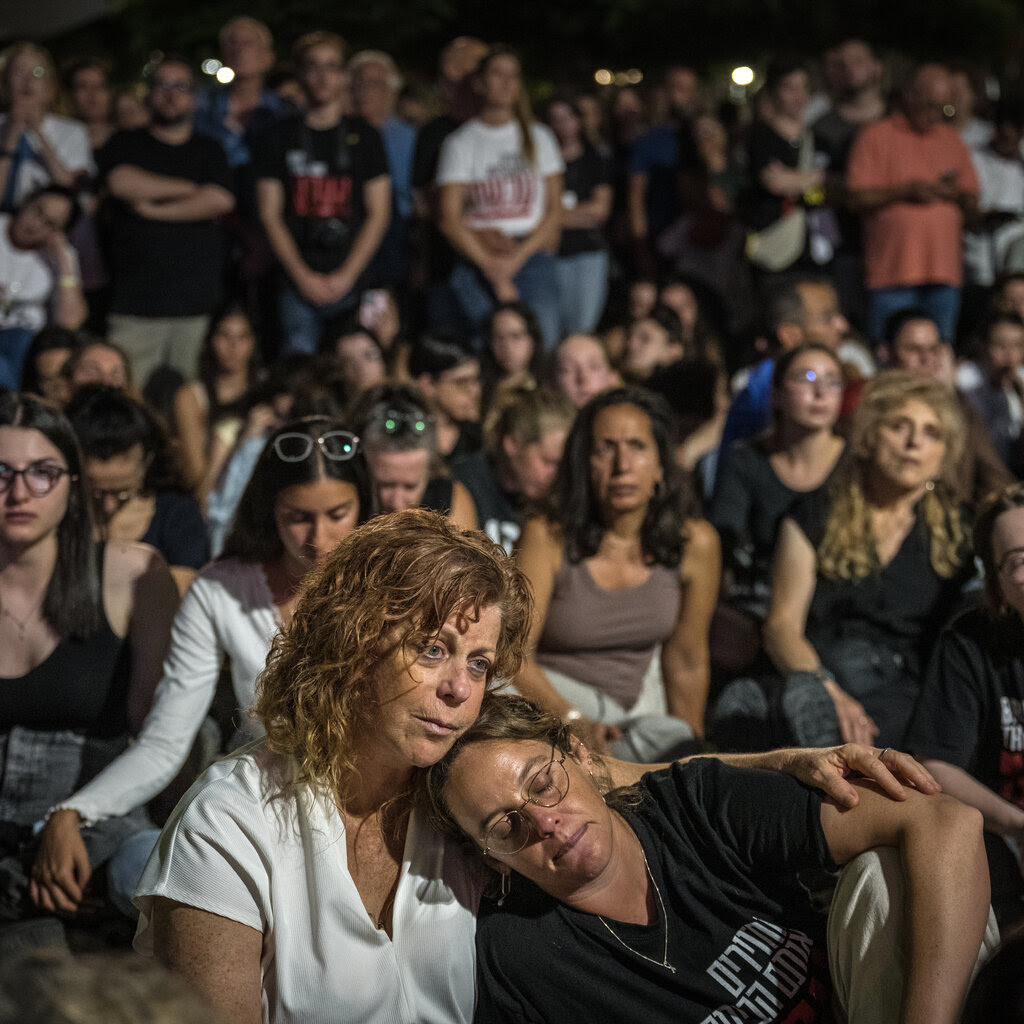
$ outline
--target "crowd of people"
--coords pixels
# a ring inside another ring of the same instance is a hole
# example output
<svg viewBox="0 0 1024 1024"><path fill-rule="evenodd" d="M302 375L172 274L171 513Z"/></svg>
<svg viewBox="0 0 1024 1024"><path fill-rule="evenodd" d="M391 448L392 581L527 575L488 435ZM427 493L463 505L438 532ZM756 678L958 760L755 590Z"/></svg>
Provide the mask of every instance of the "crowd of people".
<svg viewBox="0 0 1024 1024"><path fill-rule="evenodd" d="M648 89L559 82L536 120L517 53L464 36L444 48L429 103L383 50L353 53L330 31L304 33L281 63L266 25L242 15L219 32L229 83L203 88L189 60L163 53L139 86L115 90L103 60L83 55L60 68L32 41L0 53L0 956L43 945L51 969L101 921L174 970L227 1022L555 1020L570 989L590 1017L731 1020L755 1002L766 1020L828 1020L834 998L851 1021L956 1021L980 948L1024 922L1024 338L1024 106L965 66L884 64L863 39L844 39L815 62L776 57L748 103L722 99L690 67L671 67ZM862 901L881 889L901 911L882 928ZM827 902L843 865L828 925L805 891Z"/></svg>

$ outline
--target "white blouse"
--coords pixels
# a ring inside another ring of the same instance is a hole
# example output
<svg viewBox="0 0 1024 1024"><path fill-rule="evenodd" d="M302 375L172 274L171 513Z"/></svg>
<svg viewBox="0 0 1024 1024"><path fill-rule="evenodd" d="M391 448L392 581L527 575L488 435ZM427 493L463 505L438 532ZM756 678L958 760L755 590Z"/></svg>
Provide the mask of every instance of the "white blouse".
<svg viewBox="0 0 1024 1024"><path fill-rule="evenodd" d="M263 1020L269 1024L337 1024L367 1020L379 1024L454 1024L471 1021L474 1006L475 918L486 872L482 865L468 862L455 843L438 836L416 810L411 816L393 909L393 940L373 925L348 871L344 823L329 797L305 784L293 785L294 761L269 752L260 740L207 770L175 809L145 870L134 901L142 913L134 945L139 952L152 956L153 938L151 915L153 897L164 897L237 921L262 933Z"/></svg>

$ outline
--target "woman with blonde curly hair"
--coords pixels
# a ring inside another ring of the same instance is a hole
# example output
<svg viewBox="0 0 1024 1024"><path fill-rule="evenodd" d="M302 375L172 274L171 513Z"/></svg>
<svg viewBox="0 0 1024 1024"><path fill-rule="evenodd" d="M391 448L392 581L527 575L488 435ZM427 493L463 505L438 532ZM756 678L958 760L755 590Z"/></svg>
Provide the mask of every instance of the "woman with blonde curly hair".
<svg viewBox="0 0 1024 1024"><path fill-rule="evenodd" d="M951 614L972 567L967 526L957 500L953 473L961 454L964 428L954 391L942 383L891 370L870 382L853 422L848 452L828 487L801 500L781 525L774 562L773 596L764 631L766 650L787 681L782 696L782 714L798 742L822 742L828 737L893 746L900 743L913 708L928 647Z"/></svg>

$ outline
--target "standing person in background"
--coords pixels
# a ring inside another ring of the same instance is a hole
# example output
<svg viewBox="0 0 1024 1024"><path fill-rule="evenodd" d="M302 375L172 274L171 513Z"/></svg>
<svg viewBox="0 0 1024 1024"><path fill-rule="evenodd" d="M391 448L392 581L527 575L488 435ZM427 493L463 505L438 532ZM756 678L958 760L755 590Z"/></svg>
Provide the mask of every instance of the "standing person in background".
<svg viewBox="0 0 1024 1024"><path fill-rule="evenodd" d="M636 138L628 152L628 216L630 240L633 250L633 277L656 277L658 268L655 247L659 235L676 221L682 211L679 173L690 174L699 166L699 157L693 135L692 121L699 97L700 82L691 68L676 66L665 71L662 87L667 115Z"/></svg>
<svg viewBox="0 0 1024 1024"><path fill-rule="evenodd" d="M445 139L477 111L478 98L472 86L474 70L489 48L483 41L472 37L460 36L450 42L440 53L438 89L443 107L441 114L421 127L417 134L411 179L416 221L414 229L416 257L413 269L413 281L423 283L425 292L422 313L430 330L456 331L461 327L461 316L448 280L457 255L439 228L439 196L435 180L441 147Z"/></svg>
<svg viewBox="0 0 1024 1024"><path fill-rule="evenodd" d="M611 162L583 135L583 122L579 107L567 101L556 101L549 106L548 121L556 136L565 165L562 219L563 229L556 263L560 297L559 339L574 333L587 333L596 328L604 310L608 291L609 257L604 230L611 214L612 203Z"/></svg>
<svg viewBox="0 0 1024 1024"><path fill-rule="evenodd" d="M327 323L356 306L361 277L380 246L390 221L391 189L386 156L379 132L364 120L346 116L344 41L328 31L302 35L293 48L293 59L306 102L305 112L277 122L264 134L257 164L257 192L260 218L286 279L279 285L278 302L284 352L317 353Z"/></svg>
<svg viewBox="0 0 1024 1024"><path fill-rule="evenodd" d="M950 72L940 65L926 64L917 69L903 92L903 110L863 129L851 150L847 179L851 207L863 217L866 282L869 294L869 336L877 344L883 337L887 317L910 305L924 307L935 320L945 341L954 340L959 312L962 275L961 240L963 224L976 210L979 185L969 152L955 130L943 123L945 108L953 103Z"/></svg>
<svg viewBox="0 0 1024 1024"><path fill-rule="evenodd" d="M481 106L479 114L450 135L443 144L437 176L441 192L440 227L462 258L452 270L451 283L470 336L476 339L495 303L521 299L535 311L547 349L558 341L558 293L553 254L558 245L561 220L563 162L551 131L534 121L522 81L519 57L503 47L492 47L474 73Z"/></svg>
<svg viewBox="0 0 1024 1024"><path fill-rule="evenodd" d="M167 56L153 68L148 99L150 126L115 135L101 153L101 178L109 191L110 269L113 287L108 337L129 353L138 385L144 389L157 369L168 366L187 381L196 378L199 353L211 313L220 299L226 246L219 220L235 207L224 150L217 142L196 134L193 127L196 82L189 63Z"/></svg>
<svg viewBox="0 0 1024 1024"><path fill-rule="evenodd" d="M846 174L852 145L862 128L883 118L888 113L882 83L884 68L868 43L853 37L836 46L838 92L829 110L812 123L816 151L826 159L826 204L835 212L840 236L831 267L832 276L844 308L861 329L866 322L867 304L864 283L864 254L860 220L851 207L846 186Z"/></svg>
<svg viewBox="0 0 1024 1024"><path fill-rule="evenodd" d="M114 122L113 103L113 92L110 85L107 65L97 57L79 57L62 66L62 80L72 113L85 127L93 153L104 146L116 129Z"/></svg>
<svg viewBox="0 0 1024 1024"><path fill-rule="evenodd" d="M274 258L258 215L253 155L258 137L292 106L266 85L266 78L275 61L273 38L269 29L262 21L243 15L231 19L223 25L218 34L220 55L224 65L234 73L227 85L215 85L200 92L197 98L195 125L197 133L211 137L220 143L227 155L236 207L225 223L231 242L231 277L233 286L244 299L248 312L261 323L274 320L273 291Z"/></svg>
<svg viewBox="0 0 1024 1024"><path fill-rule="evenodd" d="M0 211L11 212L31 191L50 183L74 190L94 169L91 147L85 127L79 122L50 113L57 91L56 72L49 52L32 43L18 41L0 53L0 106L4 111L0 116Z"/></svg>
<svg viewBox="0 0 1024 1024"><path fill-rule="evenodd" d="M204 90L197 97L195 116L195 131L215 139L223 146L236 181L234 191L241 204L254 214L254 184L251 178L246 182L246 196L242 196L238 176L246 172L252 160L253 139L283 112L283 103L277 93L265 86L266 75L274 65L275 57L272 34L264 23L247 16L239 16L229 20L217 33L222 63L233 71L233 76L227 85Z"/></svg>
<svg viewBox="0 0 1024 1024"><path fill-rule="evenodd" d="M412 212L411 181L416 129L396 116L396 106L403 79L393 59L381 50L365 50L354 55L348 64L354 113L367 121L380 132L387 157L392 189L391 221L368 274L372 283L392 286L406 286L409 261L409 228Z"/></svg>

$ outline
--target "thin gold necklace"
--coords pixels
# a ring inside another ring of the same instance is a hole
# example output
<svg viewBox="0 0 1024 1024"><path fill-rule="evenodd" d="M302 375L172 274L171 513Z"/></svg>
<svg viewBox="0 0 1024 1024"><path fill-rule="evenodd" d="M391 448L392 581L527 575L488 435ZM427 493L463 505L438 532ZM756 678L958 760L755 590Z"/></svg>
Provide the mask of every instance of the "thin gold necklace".
<svg viewBox="0 0 1024 1024"><path fill-rule="evenodd" d="M661 893L649 866L642 844L640 844L641 852L644 861L646 873L655 890L664 931L663 958L660 962L638 951L626 943L612 928L602 915L598 915L598 918L612 936L625 948L635 955L657 966L661 966L668 969L671 973L675 974L677 969L667 961L668 934L668 922Z"/></svg>

